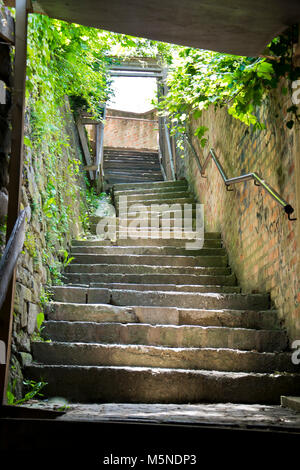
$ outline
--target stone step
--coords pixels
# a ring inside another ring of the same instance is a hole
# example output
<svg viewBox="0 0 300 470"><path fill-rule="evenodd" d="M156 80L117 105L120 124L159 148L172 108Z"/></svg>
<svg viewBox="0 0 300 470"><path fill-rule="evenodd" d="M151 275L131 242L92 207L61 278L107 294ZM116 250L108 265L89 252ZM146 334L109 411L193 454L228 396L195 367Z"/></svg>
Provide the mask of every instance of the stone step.
<svg viewBox="0 0 300 470"><path fill-rule="evenodd" d="M143 199L134 201L134 204L138 204L140 203L147 207L151 206L152 205L158 205L160 206L164 204L172 205L176 203L176 207L182 206L185 204L193 204L194 208L197 203L193 197L186 197L176 198L175 202L174 199L170 198L163 198L163 199L158 195L159 196L154 196L150 199L151 198L144 200ZM115 201L115 206L118 213L119 205L119 201ZM161 211L164 208L160 208ZM130 204L128 204L129 208ZM119 212L122 213L122 211ZM155 209L154 207L153 210Z"/></svg>
<svg viewBox="0 0 300 470"><path fill-rule="evenodd" d="M239 293L242 289L238 286L233 286L203 285L205 286L197 285L187 285L165 284L151 284L151 290L160 291L186 292L213 293ZM88 285L88 287L99 288L103 288L123 290L136 290L145 291L150 288L148 284L121 283L117 282L111 283L100 283L95 282Z"/></svg>
<svg viewBox="0 0 300 470"><path fill-rule="evenodd" d="M174 285L187 285L204 286L209 285L213 288L218 285L221 286L236 286L236 278L234 274L220 275L208 275L162 274L133 274L111 273L65 273L63 277L64 282L70 284L87 284L91 287L95 284L103 282L106 283L120 283L141 284L145 285L154 284L165 284L170 283Z"/></svg>
<svg viewBox="0 0 300 470"><path fill-rule="evenodd" d="M205 247L198 250L187 250L184 248L179 247L163 246L97 246L99 245L91 246L84 246L76 245L71 248L71 257L73 253L82 254L86 253L89 254L99 254L122 255L126 254L141 255L161 255L159 254L178 256L222 256L226 255L226 250L223 248L217 248L213 247L211 248Z"/></svg>
<svg viewBox="0 0 300 470"><path fill-rule="evenodd" d="M97 226L92 224L91 228L94 232L90 231L102 240L109 239L112 241L125 240L143 240L143 244L150 244L153 239L159 241L158 245L166 245L165 241L168 240L167 244L169 244L169 240L180 240L179 245L186 247L188 249L199 249L203 247L203 236L201 230L186 231L184 228L170 227L155 228L149 227L124 227L120 226L120 228L112 226L106 227L106 224ZM131 245L129 241L127 245Z"/></svg>
<svg viewBox="0 0 300 470"><path fill-rule="evenodd" d="M173 204L176 204L178 199L187 198L195 200L193 196L190 192L186 191L180 191L175 190L171 191L162 191L156 192L156 191L144 193L139 192L129 193L118 193L114 192L114 202L118 205L120 201L120 197L127 197L128 204L137 201L144 201L151 200L155 199L162 200L168 199L173 201Z"/></svg>
<svg viewBox="0 0 300 470"><path fill-rule="evenodd" d="M67 286L53 286L52 291L54 296L54 300L62 302L95 303L104 303L121 306L165 306L189 308L214 309L226 308L233 309L267 310L269 307L269 296L261 294L233 294L227 293L223 294L203 293L169 292L152 291L150 290L144 292L132 290L123 291L110 289L91 288Z"/></svg>
<svg viewBox="0 0 300 470"><path fill-rule="evenodd" d="M263 352L286 351L288 342L286 334L279 330L262 330L220 327L206 327L191 325L180 326L170 325L153 325L138 323L132 323L124 324L115 322L109 323L100 323L81 321L77 322L57 321L46 321L44 324L43 337L55 342L90 343L131 345L147 345L174 348L223 348ZM292 365L290 354L287 361ZM187 349L186 355L190 354ZM39 361L39 356L35 359Z"/></svg>
<svg viewBox="0 0 300 470"><path fill-rule="evenodd" d="M73 253L74 260L72 261L70 265L81 264L99 264L122 265L120 264L128 265L132 264L137 265L169 266L183 267L200 267L198 266L207 267L219 267L217 266L226 267L228 264L227 255L221 255L213 256L209 255L201 256L187 256L157 255L153 255L117 254L119 255L89 253L83 254L77 253Z"/></svg>
<svg viewBox="0 0 300 470"><path fill-rule="evenodd" d="M34 361L39 363L56 365L60 364L65 365L100 366L148 367L174 369L207 370L234 372L270 372L279 371L296 372L297 368L291 363L291 353L260 353L256 351L241 351L236 349L216 348L175 348L141 345L125 345L92 343L44 342L32 342L32 349Z"/></svg>
<svg viewBox="0 0 300 470"><path fill-rule="evenodd" d="M243 403L280 404L280 395L297 396L300 386L300 374L277 373L271 374L227 372L196 370L169 369L138 367L117 367L54 365L39 365L35 364L26 368L25 373L31 380L38 381L42 378L47 384L42 392L47 396L64 396L68 401L91 403L115 402L124 403L197 403L201 402L220 403Z"/></svg>
<svg viewBox="0 0 300 470"><path fill-rule="evenodd" d="M184 229L185 232L189 232L194 231L197 227L197 222L196 218L191 218L185 219L180 217L175 219L167 216L163 219L159 217L142 219L134 217L128 217L125 219L120 219L119 217L105 218L101 218L93 216L90 220L90 229L96 233L96 229L99 222L106 225L110 229L116 229L120 230L125 228L134 230L137 228L147 228L152 231L156 230L158 228L168 230L170 228L174 229L175 227L180 229Z"/></svg>
<svg viewBox="0 0 300 470"><path fill-rule="evenodd" d="M132 190L149 189L147 188L154 189L156 192L156 189L165 188L171 187L174 188L185 186L187 186L187 184L186 180L179 180L177 181L163 181L159 182L143 183L138 184L138 183L115 184L113 188L114 191L127 190L129 190L134 189Z"/></svg>
<svg viewBox="0 0 300 470"><path fill-rule="evenodd" d="M161 188L155 188L154 192L153 188L149 188L139 189L139 188L123 190L114 190L113 193L114 198L117 198L121 196L142 195L153 194L153 193L157 194L164 193L172 193L176 191L177 193L188 192L189 192L188 185L182 185L178 186L178 185L175 187L171 187L165 186Z"/></svg>
<svg viewBox="0 0 300 470"><path fill-rule="evenodd" d="M211 275L215 276L232 274L229 267L220 267L216 266L210 267L209 266L203 267L193 267L171 266L140 265L110 264L76 264L70 263L66 268L66 273L88 273L92 274L101 273L111 274L115 273L126 274L177 274L186 275L184 274L196 275Z"/></svg>
<svg viewBox="0 0 300 470"><path fill-rule="evenodd" d="M147 307L141 306L123 307L106 304L93 304L50 302L45 307L46 319L53 321L65 321L69 322L74 321L78 322L83 321L100 323L105 322L132 323L144 323L156 325L160 324L183 325L218 326L235 328L260 329L280 329L277 312L274 310L261 311L239 310L214 310L194 309L171 307Z"/></svg>
<svg viewBox="0 0 300 470"><path fill-rule="evenodd" d="M147 240L140 238L136 239L130 238L123 238L125 239L118 238L115 242L108 239L103 240L98 237L93 237L92 239L78 240L72 240L72 247L83 246L97 246L102 247L107 246L134 247L138 246L139 247L149 246L154 247L173 247L178 248L185 249L186 240L184 239L156 239L148 238ZM222 240L219 238L211 238L209 239L204 239L204 243L203 247L217 247L217 248L222 246Z"/></svg>

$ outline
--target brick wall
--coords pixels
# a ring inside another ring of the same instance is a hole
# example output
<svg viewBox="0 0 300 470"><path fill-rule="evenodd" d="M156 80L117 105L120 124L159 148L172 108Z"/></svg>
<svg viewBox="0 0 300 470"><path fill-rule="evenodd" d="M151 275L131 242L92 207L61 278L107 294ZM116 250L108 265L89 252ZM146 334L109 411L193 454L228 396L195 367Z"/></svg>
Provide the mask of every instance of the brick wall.
<svg viewBox="0 0 300 470"><path fill-rule="evenodd" d="M255 186L253 181L236 185L233 192L228 192L214 164L210 162L206 172L207 179L201 177L191 150L187 146L185 159L177 158L178 173L185 174L198 198L205 206L206 228L212 231L221 231L229 256L229 261L242 287L243 292L270 292L272 302L288 331L291 340L300 339L300 286L297 271L299 264L299 241L297 237L299 221L290 222L281 207L260 188ZM295 159L297 154L295 144L299 130L289 130L284 124L287 119L286 108L291 104L278 93L273 93L260 111L261 118L268 128L263 131L255 131L228 115L225 109L215 111L213 107L205 112L199 120L190 124L193 130L200 124L209 127L209 144L203 153L194 136L193 143L202 162L208 151L209 147L213 147L223 166L228 177L238 176L249 172L255 171L264 178L295 208L296 204L296 188Z"/></svg>
<svg viewBox="0 0 300 470"><path fill-rule="evenodd" d="M158 146L158 125L155 110L140 114L122 111L108 110L104 131L104 147L109 148L121 148L151 150L157 150Z"/></svg>

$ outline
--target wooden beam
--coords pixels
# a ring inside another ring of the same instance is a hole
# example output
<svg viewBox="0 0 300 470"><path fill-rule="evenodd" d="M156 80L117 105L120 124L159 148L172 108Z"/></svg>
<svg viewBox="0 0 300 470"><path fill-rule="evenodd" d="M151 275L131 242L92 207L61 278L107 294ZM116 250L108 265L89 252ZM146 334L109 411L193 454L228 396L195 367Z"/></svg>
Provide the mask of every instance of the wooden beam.
<svg viewBox="0 0 300 470"><path fill-rule="evenodd" d="M23 167L24 133L25 84L26 80L27 31L27 4L26 0L16 0L15 41L14 84L12 100L12 134L11 151L9 173L9 196L7 226L7 241L8 241L20 212ZM10 283L4 303L0 312L0 340L4 342L6 346L6 364L0 364L0 391L1 401L6 403L6 391L9 373L11 342L13 312L14 304L16 269L15 269Z"/></svg>
<svg viewBox="0 0 300 470"><path fill-rule="evenodd" d="M92 161L86 135L84 126L81 120L81 118L78 118L77 123L77 127L81 143L84 156L87 166L92 166ZM89 174L92 181L94 178L94 172L89 170Z"/></svg>

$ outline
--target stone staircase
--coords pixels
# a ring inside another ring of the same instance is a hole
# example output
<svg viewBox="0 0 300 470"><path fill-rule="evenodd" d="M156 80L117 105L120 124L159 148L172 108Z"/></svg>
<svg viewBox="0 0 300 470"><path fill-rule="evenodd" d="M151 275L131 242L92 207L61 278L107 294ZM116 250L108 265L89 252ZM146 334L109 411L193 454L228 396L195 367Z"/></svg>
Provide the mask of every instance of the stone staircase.
<svg viewBox="0 0 300 470"><path fill-rule="evenodd" d="M130 182L135 182L139 183L143 182L162 181L163 179L160 166L158 154L157 152L150 152L134 150L118 149L120 150L108 149L104 149L104 175L107 186L107 188L111 188L115 184Z"/></svg>
<svg viewBox="0 0 300 470"><path fill-rule="evenodd" d="M260 294L242 294L228 263L227 256L219 233L205 233L203 249L189 250L185 248L186 239L179 238L176 229L172 227L171 238L122 238L120 196L127 196L130 202L147 204L170 203L182 204L194 201L185 181L136 184L119 184L114 186L114 196L117 213L116 241L96 239L82 241L74 239L71 255L75 258L66 269L64 286L53 287L53 300L47 305L44 335L52 341L32 343L35 362L26 369L27 376L35 380L42 379L48 383L44 390L47 396L62 396L73 402L174 403L218 402L279 404L281 395L299 394L300 376L292 363L286 334L279 324L275 310L271 310L269 296ZM162 235L165 227L160 222L160 228ZM146 225L141 224L142 235Z"/></svg>

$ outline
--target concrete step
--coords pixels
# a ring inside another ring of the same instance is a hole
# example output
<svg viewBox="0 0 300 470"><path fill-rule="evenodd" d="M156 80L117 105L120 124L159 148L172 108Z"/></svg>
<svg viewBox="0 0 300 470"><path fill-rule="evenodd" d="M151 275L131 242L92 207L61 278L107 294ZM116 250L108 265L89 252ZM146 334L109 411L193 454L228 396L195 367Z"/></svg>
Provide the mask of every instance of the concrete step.
<svg viewBox="0 0 300 470"><path fill-rule="evenodd" d="M32 380L40 381L41 376L47 384L42 392L47 396L62 396L73 402L98 403L104 402L135 403L194 403L205 402L216 403L220 402L243 403L280 404L280 395L296 396L300 387L300 374L277 373L271 374L229 372L137 367L117 367L49 365L36 365L26 367L25 374Z"/></svg>
<svg viewBox="0 0 300 470"><path fill-rule="evenodd" d="M61 286L52 287L54 300L62 302L93 303L104 303L121 306L166 306L188 308L215 309L226 308L232 309L267 310L269 307L269 296L261 294L226 294L173 292L152 291L150 290L144 292L132 290L125 291L109 289L92 288Z"/></svg>
<svg viewBox="0 0 300 470"><path fill-rule="evenodd" d="M280 329L277 312L274 310L261 311L220 309L220 310L193 309L172 307L149 307L141 306L123 307L106 304L93 304L50 302L45 307L46 318L50 321L81 321L102 323L103 322L134 323L144 323L156 325L159 324L213 326L231 327L253 329Z"/></svg>
<svg viewBox="0 0 300 470"><path fill-rule="evenodd" d="M279 330L262 330L220 327L206 327L191 325L182 326L168 325L153 325L137 323L124 324L115 322L109 323L100 323L81 321L77 322L57 321L48 321L44 323L43 336L55 342L90 343L131 345L147 345L174 348L224 348L263 352L286 351L288 343L286 334ZM287 362L292 364L290 354ZM37 355L36 360L40 360Z"/></svg>
<svg viewBox="0 0 300 470"><path fill-rule="evenodd" d="M71 263L72 265L77 264L102 264L119 265L121 264L128 265L132 264L137 265L151 265L155 266L198 267L200 266L207 267L226 267L228 263L227 255L221 255L213 256L209 255L201 256L189 256L155 255L151 255L119 254L115 255L107 254L86 253L82 254L78 253L73 253L74 260Z"/></svg>
<svg viewBox="0 0 300 470"><path fill-rule="evenodd" d="M128 255L130 254L135 255L158 255L189 256L225 256L227 251L223 248L211 248L205 247L198 250L186 250L185 248L168 246L95 246L82 246L78 245L71 248L71 257L74 253L81 254L91 254Z"/></svg>
<svg viewBox="0 0 300 470"><path fill-rule="evenodd" d="M197 285L187 285L165 284L151 284L151 290L160 291L187 292L212 293L239 293L242 289L238 286L233 286L203 285L205 286ZM102 288L124 290L134 290L145 291L150 288L148 284L121 283L116 282L110 283L94 283L90 283L88 287L98 288Z"/></svg>
<svg viewBox="0 0 300 470"><path fill-rule="evenodd" d="M220 275L213 275L165 274L124 274L116 272L118 273L65 273L63 279L65 284L84 284L92 287L99 283L122 283L147 285L151 284L165 284L169 283L173 285L187 285L204 286L209 285L213 290L215 286L236 286L236 278L234 274Z"/></svg>
<svg viewBox="0 0 300 470"><path fill-rule="evenodd" d="M101 273L114 274L112 273L129 274L179 274L183 275L187 274L194 275L211 275L215 276L232 274L229 267L215 266L197 267L167 266L145 265L105 264L84 264L70 263L66 268L66 273L88 273L92 274Z"/></svg>
<svg viewBox="0 0 300 470"><path fill-rule="evenodd" d="M149 188L154 190L164 188L176 188L184 186L186 187L187 185L187 181L185 180L180 180L178 181L164 181L160 182L140 183L141 184L135 183L115 184L113 188L114 191L147 189Z"/></svg>

